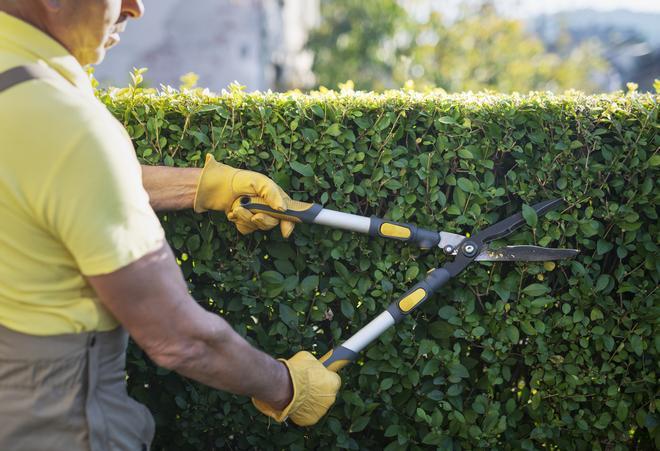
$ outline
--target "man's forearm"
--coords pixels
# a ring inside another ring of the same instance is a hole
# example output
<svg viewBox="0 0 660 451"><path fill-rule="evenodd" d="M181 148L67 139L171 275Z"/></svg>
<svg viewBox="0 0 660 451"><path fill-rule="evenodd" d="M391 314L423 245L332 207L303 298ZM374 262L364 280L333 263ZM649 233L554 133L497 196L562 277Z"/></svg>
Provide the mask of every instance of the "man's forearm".
<svg viewBox="0 0 660 451"><path fill-rule="evenodd" d="M149 195L152 208L156 211L169 211L193 208L193 204L197 185L202 169L200 168L176 168L164 166L150 166L142 165L142 172L143 186Z"/></svg>
<svg viewBox="0 0 660 451"><path fill-rule="evenodd" d="M187 357L178 361L172 369L185 376L216 388L238 394L252 396L282 411L292 399L293 389L288 370L284 364L252 346L231 328L225 320L211 313L205 312L203 321L195 321L195 332L194 340L188 343L186 350L181 350Z"/></svg>
<svg viewBox="0 0 660 451"><path fill-rule="evenodd" d="M169 246L165 242L160 249L108 275L88 276L88 280L103 303L127 330L136 342L159 365L173 370L213 387L235 393L253 396L275 408L283 408L292 399L292 389L287 368L280 362L253 347L230 327L225 320L201 307L190 295L181 271Z"/></svg>

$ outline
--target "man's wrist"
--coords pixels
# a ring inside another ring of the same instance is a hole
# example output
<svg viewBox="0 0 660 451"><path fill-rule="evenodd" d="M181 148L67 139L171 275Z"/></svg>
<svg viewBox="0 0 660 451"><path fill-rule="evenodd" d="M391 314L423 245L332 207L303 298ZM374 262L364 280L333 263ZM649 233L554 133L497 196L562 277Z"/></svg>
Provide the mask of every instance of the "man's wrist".
<svg viewBox="0 0 660 451"><path fill-rule="evenodd" d="M277 394L274 401L270 406L277 410L282 412L291 402L293 398L293 385L289 371L286 365L282 362L278 361L279 370L278 373L278 383L276 386L278 387Z"/></svg>
<svg viewBox="0 0 660 451"><path fill-rule="evenodd" d="M202 170L199 168L178 168L162 166L150 166L142 165L142 177L143 185L149 196L151 206L156 211L171 211L192 208L198 182Z"/></svg>

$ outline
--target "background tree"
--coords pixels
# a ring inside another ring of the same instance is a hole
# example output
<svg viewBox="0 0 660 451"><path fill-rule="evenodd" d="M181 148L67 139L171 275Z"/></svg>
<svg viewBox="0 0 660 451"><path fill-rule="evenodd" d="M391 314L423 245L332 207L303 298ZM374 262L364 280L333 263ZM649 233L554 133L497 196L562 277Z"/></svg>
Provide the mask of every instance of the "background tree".
<svg viewBox="0 0 660 451"><path fill-rule="evenodd" d="M317 78L317 84L335 88L340 83L352 79L358 84L360 89L376 90L399 85L399 81L394 79L395 68L401 57L401 48L397 47L395 38L411 26L409 15L397 0L321 0L322 21L319 28L311 33L307 47L315 53L313 70Z"/></svg>
<svg viewBox="0 0 660 451"><path fill-rule="evenodd" d="M311 36L308 47L315 52L314 70L318 84L333 87L349 79L353 80L357 88L365 90L400 87L410 79L419 88L439 87L449 91L480 90L491 89L503 92L538 90L562 91L576 88L590 93L597 89L593 74L607 67L606 61L600 58L597 43L587 42L569 51L567 42L560 43L555 51L549 51L538 37L526 30L523 21L501 17L491 2L480 2L476 5L465 4L458 18L449 22L436 10L423 21L416 20L397 0L378 2L347 0L326 0L321 2L322 24Z"/></svg>

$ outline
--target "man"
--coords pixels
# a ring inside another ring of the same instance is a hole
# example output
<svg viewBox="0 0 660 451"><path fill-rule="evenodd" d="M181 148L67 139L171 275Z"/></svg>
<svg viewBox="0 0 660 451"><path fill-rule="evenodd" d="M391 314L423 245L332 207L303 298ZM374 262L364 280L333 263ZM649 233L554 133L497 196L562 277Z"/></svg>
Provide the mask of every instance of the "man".
<svg viewBox="0 0 660 451"><path fill-rule="evenodd" d="M127 133L96 98L82 66L100 62L108 48L117 43L128 17L138 18L144 13L141 0L0 0L0 233L0 450L60 449L65 450L148 449L153 436L153 419L147 410L126 395L124 366L127 331L157 364L219 389L252 397L258 410L282 422L287 416L300 425L313 425L333 404L341 379L304 351L281 362L251 347L222 318L205 311L192 299L153 210L193 208L197 211L222 210L242 234L277 226L278 220L232 207L241 194L259 195L275 209L284 210L288 197L274 182L262 174L230 168L208 156L204 169L140 168ZM279 223L284 237L293 231L292 223Z"/></svg>

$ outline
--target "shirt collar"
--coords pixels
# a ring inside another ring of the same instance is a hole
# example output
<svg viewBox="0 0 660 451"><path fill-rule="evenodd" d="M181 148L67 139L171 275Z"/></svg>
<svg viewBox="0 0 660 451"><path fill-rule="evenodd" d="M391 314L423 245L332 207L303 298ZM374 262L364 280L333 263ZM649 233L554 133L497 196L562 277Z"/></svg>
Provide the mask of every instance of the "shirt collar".
<svg viewBox="0 0 660 451"><path fill-rule="evenodd" d="M73 55L63 46L50 36L26 22L0 11L0 47L5 43L9 43L11 47L26 55L35 62L42 61L52 68L80 90L93 94L93 88L88 75Z"/></svg>

